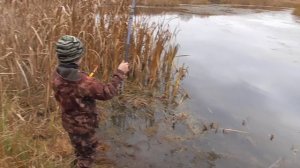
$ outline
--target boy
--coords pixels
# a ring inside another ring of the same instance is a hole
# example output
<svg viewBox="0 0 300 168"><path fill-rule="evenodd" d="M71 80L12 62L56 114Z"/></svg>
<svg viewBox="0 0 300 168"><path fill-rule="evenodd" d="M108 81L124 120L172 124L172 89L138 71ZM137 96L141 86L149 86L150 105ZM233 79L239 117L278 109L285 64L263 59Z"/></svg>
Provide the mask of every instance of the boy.
<svg viewBox="0 0 300 168"><path fill-rule="evenodd" d="M108 100L117 95L119 85L125 77L125 75L129 70L128 63L122 62L119 66L117 70L113 75L111 83L103 84L96 80L79 71L79 65L81 62L84 50L84 47L81 41L77 37L67 35L60 38L56 44L56 50L59 64L54 73L53 84L53 88L56 99L60 105L62 112L62 124L64 128L68 133L73 147L74 147L76 156L76 167L81 168L87 168L91 167L95 157L98 144L95 134L95 130L98 126L98 112L97 114L95 99L100 100Z"/></svg>

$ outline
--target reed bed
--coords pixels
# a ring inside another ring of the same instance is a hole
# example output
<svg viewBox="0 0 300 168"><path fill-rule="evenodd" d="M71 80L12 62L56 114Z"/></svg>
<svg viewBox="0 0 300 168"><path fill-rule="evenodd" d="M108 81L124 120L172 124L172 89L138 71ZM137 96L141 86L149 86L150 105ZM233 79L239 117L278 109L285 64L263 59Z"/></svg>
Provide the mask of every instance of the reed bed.
<svg viewBox="0 0 300 168"><path fill-rule="evenodd" d="M55 43L62 35L69 34L79 37L85 44L86 51L82 67L86 72L91 72L95 66L100 65L95 77L108 81L112 73L124 58L124 49L127 30L129 2L124 0L120 1L113 5L106 4L100 0L79 1L71 0L25 0L21 1L15 0L0 1L0 91L0 167L68 167L73 158L68 139L61 126L59 116L59 110L53 96L51 86L51 76L57 62L55 54ZM176 67L174 62L179 47L174 42L174 32L170 32L163 24L149 23L147 19L135 19L129 61L131 66L131 70L125 86L124 96L129 92L138 92L142 94L144 90L170 96L165 99L172 101L180 93L180 81L186 71L186 67Z"/></svg>

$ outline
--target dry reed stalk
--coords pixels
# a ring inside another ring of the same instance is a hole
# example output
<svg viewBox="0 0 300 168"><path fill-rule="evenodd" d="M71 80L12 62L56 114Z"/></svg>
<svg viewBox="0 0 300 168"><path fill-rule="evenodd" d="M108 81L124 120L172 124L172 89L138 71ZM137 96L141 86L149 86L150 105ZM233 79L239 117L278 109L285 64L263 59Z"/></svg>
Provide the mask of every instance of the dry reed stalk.
<svg viewBox="0 0 300 168"><path fill-rule="evenodd" d="M16 63L19 69L20 70L26 84L27 88L31 87L29 85L29 84L27 76L22 66L19 62L20 61L16 60Z"/></svg>
<svg viewBox="0 0 300 168"><path fill-rule="evenodd" d="M179 94L180 84L182 80L183 80L187 73L187 68L186 68L183 66L181 67L177 70L176 75L172 89L172 94L171 98L172 98L174 102L176 100L176 96Z"/></svg>
<svg viewBox="0 0 300 168"><path fill-rule="evenodd" d="M293 14L299 16L300 16L300 5L298 4L299 5L295 5L294 8Z"/></svg>
<svg viewBox="0 0 300 168"><path fill-rule="evenodd" d="M1 74L0 75L0 112L2 115L3 111L3 101L5 100L3 100L5 89L4 91L3 84Z"/></svg>

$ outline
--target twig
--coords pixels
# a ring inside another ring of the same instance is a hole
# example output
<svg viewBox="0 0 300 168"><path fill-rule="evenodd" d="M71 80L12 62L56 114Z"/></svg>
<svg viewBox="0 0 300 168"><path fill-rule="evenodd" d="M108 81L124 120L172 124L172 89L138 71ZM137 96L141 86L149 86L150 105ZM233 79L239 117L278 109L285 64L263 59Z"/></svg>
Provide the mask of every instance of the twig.
<svg viewBox="0 0 300 168"><path fill-rule="evenodd" d="M278 160L273 163L273 164L268 167L269 168L275 168L279 167L282 160L282 158L279 158Z"/></svg>
<svg viewBox="0 0 300 168"><path fill-rule="evenodd" d="M17 73L15 73L0 73L0 75L13 75Z"/></svg>
<svg viewBox="0 0 300 168"><path fill-rule="evenodd" d="M179 56L175 56L178 57L187 57L191 55L177 55Z"/></svg>
<svg viewBox="0 0 300 168"><path fill-rule="evenodd" d="M33 30L38 40L42 47L43 46L44 46L43 42L40 37L36 29L32 26L31 27Z"/></svg>
<svg viewBox="0 0 300 168"><path fill-rule="evenodd" d="M5 55L1 57L0 56L0 60L4 60L6 58L10 55L14 53L12 52L10 52Z"/></svg>
<svg viewBox="0 0 300 168"><path fill-rule="evenodd" d="M23 69L18 60L16 60L16 62L24 78L26 84L29 89L29 83L26 75Z"/></svg>
<svg viewBox="0 0 300 168"><path fill-rule="evenodd" d="M21 120L25 122L25 120L20 114L16 113L14 114Z"/></svg>
<svg viewBox="0 0 300 168"><path fill-rule="evenodd" d="M225 129L224 127L223 132L223 133L232 132L238 133L249 134L249 132L243 131L232 129Z"/></svg>
<svg viewBox="0 0 300 168"><path fill-rule="evenodd" d="M213 112L210 107L207 107L208 112L213 114Z"/></svg>

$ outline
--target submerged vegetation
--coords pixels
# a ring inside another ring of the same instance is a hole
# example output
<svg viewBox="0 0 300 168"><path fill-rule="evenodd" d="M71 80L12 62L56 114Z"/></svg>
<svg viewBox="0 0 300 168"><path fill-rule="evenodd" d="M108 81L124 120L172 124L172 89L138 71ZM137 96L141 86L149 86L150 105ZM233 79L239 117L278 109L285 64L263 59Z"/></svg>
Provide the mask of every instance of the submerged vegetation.
<svg viewBox="0 0 300 168"><path fill-rule="evenodd" d="M49 1L45 0L24 1L0 1L0 91L0 147L0 167L68 167L73 158L71 146L69 144L68 139L61 126L59 116L59 110L52 94L51 85L51 76L56 64L55 49L55 43L60 36L67 34L78 36L86 45L86 53L82 68L88 72L92 71L97 64L99 68L96 77L107 81L112 72L123 59L128 17L128 2L123 0L108 9L104 7L102 2L97 0L84 1L62 0ZM176 67L174 60L177 54L178 48L177 44L173 42L174 32L169 32L168 28L162 23L150 23L145 19L135 19L134 33L132 37L130 55L131 70L125 91L122 96L126 96L128 92L143 92L147 90L153 90L148 95L154 98L153 92L158 91L166 101L173 100L180 92L180 81L185 77L186 67Z"/></svg>

